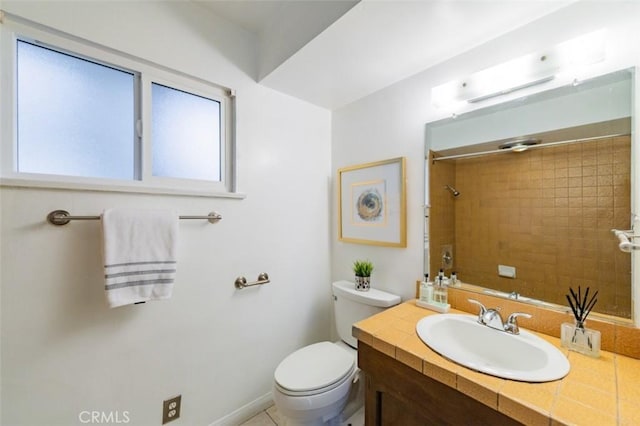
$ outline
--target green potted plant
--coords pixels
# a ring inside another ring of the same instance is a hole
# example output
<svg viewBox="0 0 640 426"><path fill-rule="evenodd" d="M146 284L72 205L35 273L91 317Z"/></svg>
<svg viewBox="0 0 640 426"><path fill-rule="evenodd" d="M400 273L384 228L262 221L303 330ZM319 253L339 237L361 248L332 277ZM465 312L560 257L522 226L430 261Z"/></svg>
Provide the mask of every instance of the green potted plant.
<svg viewBox="0 0 640 426"><path fill-rule="evenodd" d="M356 290L361 291L368 291L370 288L370 280L371 274L374 268L372 262L367 260L356 260L353 264L353 270L355 274Z"/></svg>

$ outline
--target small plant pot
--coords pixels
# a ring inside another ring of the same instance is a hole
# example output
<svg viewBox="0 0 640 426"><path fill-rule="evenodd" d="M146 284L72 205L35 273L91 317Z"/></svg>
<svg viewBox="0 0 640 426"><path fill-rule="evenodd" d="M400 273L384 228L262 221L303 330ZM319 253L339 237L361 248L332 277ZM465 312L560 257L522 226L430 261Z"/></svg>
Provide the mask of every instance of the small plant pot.
<svg viewBox="0 0 640 426"><path fill-rule="evenodd" d="M363 277L359 276L355 276L355 289L358 291L369 291L370 289L370 276Z"/></svg>

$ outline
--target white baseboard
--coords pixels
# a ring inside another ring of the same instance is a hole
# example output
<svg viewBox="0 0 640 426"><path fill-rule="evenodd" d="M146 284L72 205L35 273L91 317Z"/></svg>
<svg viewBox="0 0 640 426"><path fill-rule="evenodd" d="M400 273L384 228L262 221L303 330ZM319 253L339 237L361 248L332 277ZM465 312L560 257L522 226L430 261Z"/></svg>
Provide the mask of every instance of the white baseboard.
<svg viewBox="0 0 640 426"><path fill-rule="evenodd" d="M271 392L268 393L241 407L229 414L221 418L210 424L210 426L238 426L257 414L273 405L273 401Z"/></svg>

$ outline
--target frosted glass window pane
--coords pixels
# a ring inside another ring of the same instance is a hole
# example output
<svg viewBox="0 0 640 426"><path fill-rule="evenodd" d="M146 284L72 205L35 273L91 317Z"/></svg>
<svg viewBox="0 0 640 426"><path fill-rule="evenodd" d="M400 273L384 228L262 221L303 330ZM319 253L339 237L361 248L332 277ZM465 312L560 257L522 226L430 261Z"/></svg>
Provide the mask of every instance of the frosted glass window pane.
<svg viewBox="0 0 640 426"><path fill-rule="evenodd" d="M157 84L152 84L152 127L153 175L165 177L220 181L220 102Z"/></svg>
<svg viewBox="0 0 640 426"><path fill-rule="evenodd" d="M134 92L134 74L123 71L38 46L18 40L17 68L18 172L91 177L133 179L135 175Z"/></svg>

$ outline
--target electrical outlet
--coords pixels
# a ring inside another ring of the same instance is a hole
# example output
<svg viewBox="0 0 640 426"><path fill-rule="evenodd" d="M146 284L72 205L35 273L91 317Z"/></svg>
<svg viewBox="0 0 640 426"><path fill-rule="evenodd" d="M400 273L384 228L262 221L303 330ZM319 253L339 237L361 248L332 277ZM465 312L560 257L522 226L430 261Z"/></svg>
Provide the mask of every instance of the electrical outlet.
<svg viewBox="0 0 640 426"><path fill-rule="evenodd" d="M181 395L177 396L167 400L163 401L163 419L162 424L165 424L171 421L175 420L180 417L181 401Z"/></svg>
<svg viewBox="0 0 640 426"><path fill-rule="evenodd" d="M498 275L502 277L511 278L513 279L516 278L516 268L512 266L500 265L498 265Z"/></svg>

